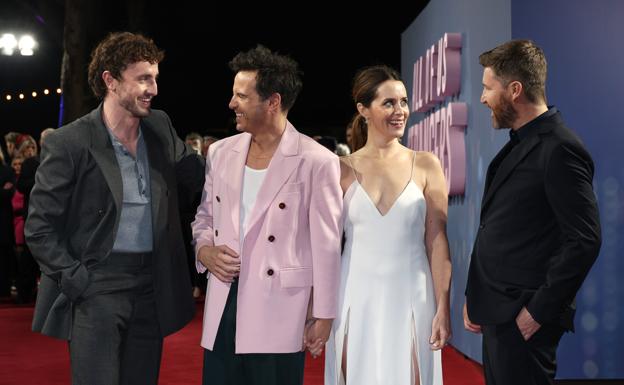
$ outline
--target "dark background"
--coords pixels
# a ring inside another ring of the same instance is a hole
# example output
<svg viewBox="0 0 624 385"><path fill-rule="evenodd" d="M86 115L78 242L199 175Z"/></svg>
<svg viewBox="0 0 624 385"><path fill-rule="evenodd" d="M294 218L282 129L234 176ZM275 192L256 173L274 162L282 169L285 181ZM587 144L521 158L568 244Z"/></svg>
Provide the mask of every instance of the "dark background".
<svg viewBox="0 0 624 385"><path fill-rule="evenodd" d="M85 42L84 56L109 32L123 30L139 31L154 38L157 45L166 51L165 59L160 65L159 94L152 106L167 111L181 136L192 131L223 136L231 132L233 114L227 107L230 98L233 76L226 64L237 52L251 48L260 43L275 51L289 55L299 63L304 73L304 88L288 117L300 131L313 135L333 135L344 141L344 128L355 110L350 94L352 78L358 69L368 65L384 63L400 69L400 35L429 1L419 0L401 4L390 2L376 2L371 6L330 3L306 2L279 6L274 3L258 2L253 5L226 3L203 3L200 10L199 2L184 1L150 2L146 1L94 0L1 0L0 5L0 34L8 30L19 32L31 31L39 42L39 47L32 57L0 56L0 130L25 132L37 135L44 127L58 127L61 97L57 95L32 97L30 93L35 89L41 96L43 88L55 89L61 85L61 66L64 48L69 34ZM93 109L98 103L85 89L83 95L71 96L86 98L88 107ZM70 11L79 23L64 25ZM15 96L21 90L27 97L20 102ZM86 68L82 68L75 74L86 78ZM7 102L5 98L6 93L13 94L13 101Z"/></svg>

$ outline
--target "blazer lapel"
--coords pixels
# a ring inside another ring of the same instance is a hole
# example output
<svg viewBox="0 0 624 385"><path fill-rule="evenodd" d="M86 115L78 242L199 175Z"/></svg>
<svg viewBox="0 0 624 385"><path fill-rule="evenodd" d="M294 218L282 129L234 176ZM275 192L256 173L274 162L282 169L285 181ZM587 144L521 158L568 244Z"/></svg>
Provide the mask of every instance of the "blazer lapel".
<svg viewBox="0 0 624 385"><path fill-rule="evenodd" d="M486 180L486 189L482 204L482 211L484 210L498 188L504 183L515 168L528 154L541 140L539 135L533 135L524 139L511 150L499 166L498 169L493 177L488 173ZM502 150L497 157L501 154L505 154ZM506 146L510 146L509 142ZM489 183L491 179L491 185Z"/></svg>
<svg viewBox="0 0 624 385"><path fill-rule="evenodd" d="M246 232L253 228L256 222L262 217L277 194L286 182L292 173L298 166L301 161L299 154L299 145L300 135L288 121L287 126L284 132L278 148L272 158L268 168L267 173L260 189L246 228Z"/></svg>
<svg viewBox="0 0 624 385"><path fill-rule="evenodd" d="M508 148L512 146L511 142L508 141L504 146L496 155L491 161L487 171L485 183L484 188L484 194L483 199L484 199L491 186L494 176L493 165L498 164L500 168L500 163L505 156L508 155L511 150L512 149Z"/></svg>
<svg viewBox="0 0 624 385"><path fill-rule="evenodd" d="M240 138L232 147L227 159L225 167L226 171L223 175L223 180L225 180L229 187L229 192L230 198L231 208L230 212L234 230L236 228L236 239L240 239L240 215L241 195L243 180L243 174L249 149L251 138L250 134L244 133ZM216 175L217 170L214 170L213 175Z"/></svg>
<svg viewBox="0 0 624 385"><path fill-rule="evenodd" d="M117 213L116 224L119 220L121 211L123 194L123 184L120 170L111 140L108 131L103 122L102 115L102 104L90 114L93 121L93 126L91 126L91 140L90 151L103 174L106 181L112 194L115 205L117 209Z"/></svg>
<svg viewBox="0 0 624 385"><path fill-rule="evenodd" d="M163 194L163 187L166 191L167 185L163 175L163 154L160 152L167 147L159 143L159 139L154 133L152 128L145 119L141 119L141 130L147 151L149 167L149 172L151 195L151 200L152 226L154 234L158 234L157 229L157 224L166 224L165 216L167 210L160 210ZM158 240L154 238L154 243ZM165 191L166 195L169 192Z"/></svg>

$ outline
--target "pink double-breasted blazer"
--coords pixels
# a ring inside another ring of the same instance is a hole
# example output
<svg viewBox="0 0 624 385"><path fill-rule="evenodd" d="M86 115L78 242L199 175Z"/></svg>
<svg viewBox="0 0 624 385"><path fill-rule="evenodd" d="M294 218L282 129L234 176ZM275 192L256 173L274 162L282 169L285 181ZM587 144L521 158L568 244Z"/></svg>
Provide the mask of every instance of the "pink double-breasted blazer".
<svg viewBox="0 0 624 385"><path fill-rule="evenodd" d="M319 318L335 318L337 305L337 288L339 279L342 200L339 159L312 139L301 134L288 122L278 147L271 161L251 213L241 249L239 228L242 178L251 138L251 134L245 133L221 140L210 146L206 168L206 179L202 201L192 225L197 251L203 246L225 245L239 253L241 263L237 304L235 353L289 353L301 350L305 320L312 290L312 316ZM229 291L230 285L209 274L207 286L201 346L212 350ZM206 268L198 262L197 267L201 273Z"/></svg>

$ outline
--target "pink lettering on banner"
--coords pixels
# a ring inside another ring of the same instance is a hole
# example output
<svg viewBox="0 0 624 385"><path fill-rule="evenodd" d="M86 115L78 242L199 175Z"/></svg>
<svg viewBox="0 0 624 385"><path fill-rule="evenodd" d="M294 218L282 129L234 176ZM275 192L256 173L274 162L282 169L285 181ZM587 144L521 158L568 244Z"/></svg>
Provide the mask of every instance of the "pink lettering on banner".
<svg viewBox="0 0 624 385"><path fill-rule="evenodd" d="M445 33L444 38L439 41L439 50L445 54L438 57L438 66L440 74L437 78L437 94L441 95L442 99L460 93L461 63L461 34L457 33Z"/></svg>
<svg viewBox="0 0 624 385"><path fill-rule="evenodd" d="M461 69L460 65L461 37L461 33L446 33L437 44L432 45L414 64L413 74L412 105L412 111L419 112L427 112L448 97L459 93L460 89L460 83Z"/></svg>
<svg viewBox="0 0 624 385"><path fill-rule="evenodd" d="M446 178L449 195L463 195L465 191L466 163L464 134L467 124L467 104L462 102L452 102L444 106L442 105L448 98L459 94L461 82L461 33L446 33L437 43L432 45L414 64L413 70L412 111L429 114L423 120L410 127L407 141L408 147L415 150L432 152L440 159Z"/></svg>
<svg viewBox="0 0 624 385"><path fill-rule="evenodd" d="M465 192L466 162L464 137L467 124L467 104L462 102L452 102L429 115L424 119L409 128L408 147L418 151L426 151L434 153L440 160L446 178L449 195L461 195Z"/></svg>

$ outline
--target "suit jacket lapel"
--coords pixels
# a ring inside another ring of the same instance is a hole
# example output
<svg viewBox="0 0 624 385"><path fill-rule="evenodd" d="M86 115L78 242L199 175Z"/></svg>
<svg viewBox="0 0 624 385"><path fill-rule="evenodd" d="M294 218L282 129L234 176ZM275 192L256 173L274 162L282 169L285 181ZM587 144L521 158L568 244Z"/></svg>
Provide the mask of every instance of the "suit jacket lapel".
<svg viewBox="0 0 624 385"><path fill-rule="evenodd" d="M158 138L153 131L153 128L147 123L146 119L142 119L141 124L141 131L144 139L148 157L151 195L151 208L154 234L157 234L156 228L158 224L165 224L165 220L166 210L160 210L163 194L163 190L167 185L163 175L163 154L159 152L166 147L160 143ZM158 240L154 238L154 243Z"/></svg>
<svg viewBox="0 0 624 385"><path fill-rule="evenodd" d="M511 150L499 166L496 174L492 177L489 171L486 180L486 184L482 206L482 211L484 210L494 195L497 189L504 183L515 168L529 153L541 140L539 135L533 135L524 139ZM494 160L506 152L501 150L501 151ZM506 146L512 145L509 142Z"/></svg>
<svg viewBox="0 0 624 385"><path fill-rule="evenodd" d="M484 189L484 193L483 200L487 194L494 178L494 172L493 165L498 164L500 169L500 164L502 160L511 150L508 148L512 146L511 142L508 141L504 146L496 155L491 161L487 171Z"/></svg>
<svg viewBox="0 0 624 385"><path fill-rule="evenodd" d="M243 173L251 139L251 134L244 133L240 138L232 147L228 156L228 160L225 166L226 171L224 174L224 179L230 188L229 195L230 193L231 211L230 211L232 222L236 231L236 239L240 239L240 215L241 195L243 180ZM217 174L218 170L214 170L213 175Z"/></svg>
<svg viewBox="0 0 624 385"><path fill-rule="evenodd" d="M279 145L269 165L265 178L259 191L246 228L247 232L260 220L277 194L286 182L292 173L298 166L301 160L299 153L299 145L300 135L288 121L287 126L284 132Z"/></svg>
<svg viewBox="0 0 624 385"><path fill-rule="evenodd" d="M89 127L91 131L91 138L90 151L104 176L113 197L114 202L117 209L117 213L116 224L119 220L122 206L123 190L123 184L120 170L111 140L108 131L103 122L102 115L102 105L101 105L89 115L93 121L93 125Z"/></svg>

